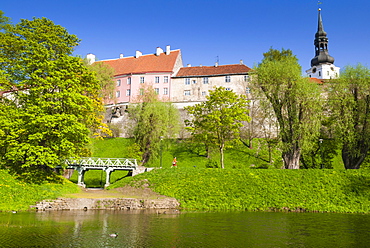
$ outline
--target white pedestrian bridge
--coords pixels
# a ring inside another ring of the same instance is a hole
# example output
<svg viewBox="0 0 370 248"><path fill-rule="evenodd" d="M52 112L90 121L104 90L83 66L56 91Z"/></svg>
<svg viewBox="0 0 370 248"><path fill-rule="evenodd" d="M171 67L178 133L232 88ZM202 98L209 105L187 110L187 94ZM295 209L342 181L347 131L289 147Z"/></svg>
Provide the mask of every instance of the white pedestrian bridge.
<svg viewBox="0 0 370 248"><path fill-rule="evenodd" d="M84 176L86 171L93 170L102 170L106 172L106 182L104 187L110 186L110 176L113 171L118 170L123 170L132 171L132 176L133 176L146 171L150 168L144 168L146 167L140 168L137 164L137 160L130 158L105 158L85 157L76 159L72 158L64 160L66 165L67 165L66 169L75 169L78 173L78 186L86 187L84 180Z"/></svg>

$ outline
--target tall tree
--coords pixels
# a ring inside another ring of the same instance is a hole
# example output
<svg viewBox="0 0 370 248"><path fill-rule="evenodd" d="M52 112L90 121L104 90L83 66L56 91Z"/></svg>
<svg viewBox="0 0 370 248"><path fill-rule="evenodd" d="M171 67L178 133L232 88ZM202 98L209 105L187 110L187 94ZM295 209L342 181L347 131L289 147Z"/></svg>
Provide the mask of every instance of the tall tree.
<svg viewBox="0 0 370 248"><path fill-rule="evenodd" d="M370 69L360 64L356 66L347 66L339 79L334 81L331 85L329 96L330 112L332 115L336 136L342 144L342 158L346 169L359 169L362 163L366 157L370 148Z"/></svg>
<svg viewBox="0 0 370 248"><path fill-rule="evenodd" d="M247 108L249 103L244 95L238 95L232 91L228 91L223 87L219 87L212 91L211 91L205 102L191 106L185 108L191 116L191 119L186 121L187 127L195 138L201 140L205 140L208 144L212 143L218 146L220 154L220 160L221 168L224 168L224 151L226 143L240 138L240 128L243 126L242 121L249 121L250 119Z"/></svg>
<svg viewBox="0 0 370 248"><path fill-rule="evenodd" d="M320 102L320 92L318 86L307 79L301 77L301 68L298 63L297 59L293 54L291 50L280 50L270 49L264 56L263 61L255 68L252 83L269 104L263 105L272 108L276 119L279 125L279 136L282 146L282 156L284 163L285 169L299 169L299 162L302 149L309 149L310 143L316 140L319 132L321 107Z"/></svg>
<svg viewBox="0 0 370 248"><path fill-rule="evenodd" d="M136 143L139 145L142 153L142 163L145 164L153 157L157 157L160 149L160 140L164 138L174 138L178 134L179 128L179 111L171 103L160 101L152 86L144 86L140 91L144 93L137 99L137 103L130 105L128 109L129 117L133 120L132 133Z"/></svg>
<svg viewBox="0 0 370 248"><path fill-rule="evenodd" d="M110 99L115 98L115 94L114 93L116 85L115 81L113 80L112 79L114 75L114 69L108 65L104 63L94 62L96 63L89 64L87 60L84 60L86 66L91 70L96 73L97 78L100 83L101 92L101 96L103 99L103 101L106 101Z"/></svg>
<svg viewBox="0 0 370 248"><path fill-rule="evenodd" d="M0 166L8 168L12 172L30 181L40 180L40 176L44 176L43 180L47 180L47 175L52 175L52 168L62 164L65 158L82 156L88 154L86 146L92 133L99 135L99 130L104 129L103 118L99 113L102 109L102 103L100 95L100 85L94 74L86 68L80 58L71 56L74 48L79 42L77 37L68 33L66 29L45 18L22 21L15 25L7 25L4 32L0 32L0 70L6 74L6 81L1 88L12 91L11 95L0 97Z"/></svg>

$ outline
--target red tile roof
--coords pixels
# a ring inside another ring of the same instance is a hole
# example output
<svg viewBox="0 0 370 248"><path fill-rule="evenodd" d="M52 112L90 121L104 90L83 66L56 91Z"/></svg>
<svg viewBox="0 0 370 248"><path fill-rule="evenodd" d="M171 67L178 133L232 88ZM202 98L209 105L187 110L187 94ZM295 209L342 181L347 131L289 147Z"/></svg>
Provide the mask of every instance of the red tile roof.
<svg viewBox="0 0 370 248"><path fill-rule="evenodd" d="M172 50L169 55L162 53L158 56L154 54L142 55L138 58L134 57L128 57L110 60L99 61L96 63L104 63L111 66L115 71L115 76L121 75L134 74L148 73L153 72L173 72L175 64L177 59L180 54L180 50Z"/></svg>
<svg viewBox="0 0 370 248"><path fill-rule="evenodd" d="M217 66L208 66L188 67L184 67L180 69L176 76L177 77L181 77L202 76L217 76L221 75L242 74L246 74L252 69L243 64L235 64L233 65L220 65L216 67Z"/></svg>
<svg viewBox="0 0 370 248"><path fill-rule="evenodd" d="M312 82L314 82L318 84L323 84L323 81L321 79L315 78L310 78L308 79Z"/></svg>

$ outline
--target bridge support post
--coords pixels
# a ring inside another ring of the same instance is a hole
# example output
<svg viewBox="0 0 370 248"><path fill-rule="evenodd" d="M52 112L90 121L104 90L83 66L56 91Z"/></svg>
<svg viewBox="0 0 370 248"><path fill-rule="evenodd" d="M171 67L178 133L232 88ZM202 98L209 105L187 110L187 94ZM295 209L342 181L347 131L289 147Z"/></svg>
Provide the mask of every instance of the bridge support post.
<svg viewBox="0 0 370 248"><path fill-rule="evenodd" d="M86 171L84 167L77 167L76 169L78 173L78 181L77 185L78 185L82 187L86 188L86 185L84 183L84 175Z"/></svg>
<svg viewBox="0 0 370 248"><path fill-rule="evenodd" d="M110 177L111 173L115 170L112 168L107 167L103 170L106 172L106 182L104 186L104 188L108 187L110 184Z"/></svg>

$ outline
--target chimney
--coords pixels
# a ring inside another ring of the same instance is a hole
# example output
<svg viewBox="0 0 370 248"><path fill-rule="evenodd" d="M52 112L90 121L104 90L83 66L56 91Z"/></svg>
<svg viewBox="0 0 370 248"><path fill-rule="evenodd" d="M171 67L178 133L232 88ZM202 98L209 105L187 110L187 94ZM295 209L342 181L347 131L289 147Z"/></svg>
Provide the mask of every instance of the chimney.
<svg viewBox="0 0 370 248"><path fill-rule="evenodd" d="M87 54L86 58L88 62L89 65L93 64L96 60L96 58L94 54L88 53L90 54Z"/></svg>
<svg viewBox="0 0 370 248"><path fill-rule="evenodd" d="M170 55L170 45L167 45L166 48L166 55Z"/></svg>
<svg viewBox="0 0 370 248"><path fill-rule="evenodd" d="M125 55L121 53L119 58L123 58L124 56Z"/></svg>
<svg viewBox="0 0 370 248"><path fill-rule="evenodd" d="M157 47L156 50L156 56L159 56L162 52L163 54L163 49L159 47Z"/></svg>
<svg viewBox="0 0 370 248"><path fill-rule="evenodd" d="M218 67L218 62L215 62L215 67Z"/></svg>
<svg viewBox="0 0 370 248"><path fill-rule="evenodd" d="M137 50L136 53L135 57L138 58L141 56L142 56L142 52L141 52Z"/></svg>
<svg viewBox="0 0 370 248"><path fill-rule="evenodd" d="M191 67L191 64L187 64L187 67Z"/></svg>
<svg viewBox="0 0 370 248"><path fill-rule="evenodd" d="M243 65L244 64L242 58L240 61L240 65Z"/></svg>

